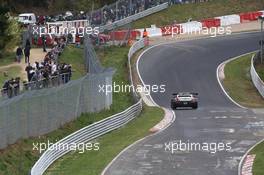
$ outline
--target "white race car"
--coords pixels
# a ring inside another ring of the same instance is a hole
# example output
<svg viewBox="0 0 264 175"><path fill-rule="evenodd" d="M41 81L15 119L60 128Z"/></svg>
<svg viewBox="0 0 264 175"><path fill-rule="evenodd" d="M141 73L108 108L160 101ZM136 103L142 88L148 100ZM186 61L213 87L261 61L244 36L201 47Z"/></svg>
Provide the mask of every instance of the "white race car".
<svg viewBox="0 0 264 175"><path fill-rule="evenodd" d="M182 92L179 93L175 93L173 94L173 98L171 100L171 107L174 111L177 107L192 107L193 109L197 109L198 107L198 97L197 99L198 93Z"/></svg>

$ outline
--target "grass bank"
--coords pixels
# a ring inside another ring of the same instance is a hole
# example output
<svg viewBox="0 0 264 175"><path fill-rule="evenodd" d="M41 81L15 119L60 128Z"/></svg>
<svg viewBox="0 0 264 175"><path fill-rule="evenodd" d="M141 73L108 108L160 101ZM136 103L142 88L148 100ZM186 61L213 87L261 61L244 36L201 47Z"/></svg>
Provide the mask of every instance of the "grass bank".
<svg viewBox="0 0 264 175"><path fill-rule="evenodd" d="M144 107L143 111L139 117L132 121L128 124L120 129L116 130L97 139L96 141L100 143L100 151L89 151L82 154L74 152L71 153L58 160L58 161L49 168L46 174L51 175L63 174L66 175L68 174L83 175L87 174L92 175L98 175L113 158L126 147L143 137L149 134L149 129L161 120L163 116L163 111L158 108ZM117 48L120 50L119 53L116 47L109 47L100 52L97 51L103 65L107 65L116 68L117 71L114 77L113 81L119 84L120 83L126 84L129 83L127 79L128 75L127 68L127 48ZM130 94L124 93L114 93L114 99L119 99L113 103L120 104L117 106L122 106L126 103L132 104L131 98ZM114 106L111 108L120 108Z"/></svg>
<svg viewBox="0 0 264 175"><path fill-rule="evenodd" d="M264 142L261 143L254 148L250 153L251 154L256 154L256 157L254 161L253 168L253 174L256 175L263 175L264 173L263 167L264 163Z"/></svg>
<svg viewBox="0 0 264 175"><path fill-rule="evenodd" d="M256 70L260 78L264 81L264 63L262 64L257 64L255 67Z"/></svg>
<svg viewBox="0 0 264 175"><path fill-rule="evenodd" d="M59 58L59 62L61 63L65 63L73 65L72 66L72 70L73 72L72 77L73 81L75 79L77 79L85 75L86 73L84 62L84 57L83 48L78 48L73 45L68 45L63 52Z"/></svg>
<svg viewBox="0 0 264 175"><path fill-rule="evenodd" d="M110 110L106 110L98 113L92 114L84 114L78 118L74 121L67 124L55 131L40 137L36 138L31 138L27 139L19 140L16 144L8 146L5 150L0 150L0 175L27 175L30 169L33 165L38 159L40 155L38 151L33 149L33 143L46 143L48 140L53 143L78 130L86 126L95 122L103 119L114 114L122 111L133 104L132 98L129 93L115 93L113 96L113 103ZM123 82L125 84L129 83L127 78L128 76L126 60L127 60L128 47L110 47L103 50L98 50L103 65L107 67L115 67L117 70L115 75L113 79L118 84ZM69 52L76 52L70 49L76 50L73 48L69 47ZM77 55L82 53L82 50L80 49L77 54ZM75 58L76 58L76 54L72 54Z"/></svg>
<svg viewBox="0 0 264 175"><path fill-rule="evenodd" d="M246 107L255 108L263 108L264 106L264 101L263 99L253 84L251 80L250 73L250 68L252 53L247 55L239 58L226 64L225 69L225 78L223 82L225 89L232 98L237 102L242 105Z"/></svg>
<svg viewBox="0 0 264 175"><path fill-rule="evenodd" d="M5 68L0 69L0 85L3 85L6 80L11 80L9 79L14 78L18 77L18 76L21 71L21 67L19 66L11 66L13 67Z"/></svg>
<svg viewBox="0 0 264 175"><path fill-rule="evenodd" d="M80 175L99 175L109 162L120 152L125 148L134 142L144 137L149 134L149 129L161 120L163 113L162 109L158 108L150 107L144 107L143 111L139 117L135 119L125 126L121 128L103 136L96 140L100 145L100 151L87 151L81 154L76 152L75 153L71 153L58 160L54 165L49 168L46 174L49 175L61 175L59 174L68 175L73 175L71 174Z"/></svg>
<svg viewBox="0 0 264 175"><path fill-rule="evenodd" d="M14 63L16 59L16 53L14 52L8 52L10 53L5 53L2 57L1 59L0 57L0 67L3 66L4 66Z"/></svg>
<svg viewBox="0 0 264 175"><path fill-rule="evenodd" d="M159 26L167 25L173 23L175 20L177 23L186 22L190 17L193 20L199 20L209 18L226 15L230 14L234 14L242 12L246 12L258 10L264 10L264 0L210 0L212 1L201 3L194 3L196 4L190 3L191 4L174 5L167 9L162 11L133 22L133 28L139 28L150 27L150 25L155 24Z"/></svg>

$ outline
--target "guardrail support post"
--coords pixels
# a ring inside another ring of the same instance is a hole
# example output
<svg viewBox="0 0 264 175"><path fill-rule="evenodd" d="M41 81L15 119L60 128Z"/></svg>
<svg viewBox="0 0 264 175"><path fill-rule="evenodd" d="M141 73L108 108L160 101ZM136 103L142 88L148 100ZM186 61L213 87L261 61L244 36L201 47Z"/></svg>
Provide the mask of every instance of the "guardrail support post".
<svg viewBox="0 0 264 175"><path fill-rule="evenodd" d="M260 43L261 49L260 47L261 61L260 59L262 65L263 61L263 46L264 42L263 44L264 40L264 33L263 28L264 16L259 16L259 20L261 21L261 38Z"/></svg>

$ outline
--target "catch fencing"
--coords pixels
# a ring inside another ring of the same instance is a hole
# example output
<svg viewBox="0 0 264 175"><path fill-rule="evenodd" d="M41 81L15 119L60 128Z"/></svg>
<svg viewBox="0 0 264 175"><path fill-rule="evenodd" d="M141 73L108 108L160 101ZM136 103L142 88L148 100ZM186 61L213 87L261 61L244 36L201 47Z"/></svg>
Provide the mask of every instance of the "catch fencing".
<svg viewBox="0 0 264 175"><path fill-rule="evenodd" d="M70 72L68 73L64 73L57 75L52 76L48 78L43 78L39 80L27 82L23 82L23 84L22 88L19 81L13 84L12 83L11 81L8 86L9 87L3 88L1 90L1 95L2 99L11 98L25 92L25 91L32 90L37 90L47 88L55 87L68 83L71 79L72 73Z"/></svg>
<svg viewBox="0 0 264 175"><path fill-rule="evenodd" d="M101 8L91 12L88 16L90 21L92 25L98 26L102 26L111 23L118 21L133 15L143 12L143 11L167 2L167 0L151 0L153 1L145 0L118 0L118 1L114 3L109 5L105 5L105 6Z"/></svg>
<svg viewBox="0 0 264 175"><path fill-rule="evenodd" d="M259 76L255 68L255 65L260 57L260 53L258 51L258 53L253 56L252 55L251 63L251 67L250 72L252 81L255 86L260 94L261 94L261 95L264 99L264 83L263 81Z"/></svg>
<svg viewBox="0 0 264 175"><path fill-rule="evenodd" d="M17 140L30 137L34 137L48 133L57 129L66 123L75 119L83 113L97 112L103 109L109 108L112 103L112 93L107 93L99 92L99 86L112 85L112 74L108 72L103 72L96 74L88 74L80 79L71 81L66 84L56 87L38 90L27 91L22 94L6 100L2 100L0 103L0 149L5 148L7 145L15 143Z"/></svg>
<svg viewBox="0 0 264 175"><path fill-rule="evenodd" d="M127 17L125 18L112 23L101 26L99 30L101 31L99 32L109 31L121 26L125 25L139 19L154 13L158 12L167 8L168 8L168 4L167 2L160 5L155 6L143 11Z"/></svg>
<svg viewBox="0 0 264 175"><path fill-rule="evenodd" d="M92 66L94 71L91 71L83 77L77 80L69 81L68 76L63 75L57 79L53 79L50 83L53 85L62 83L66 81L68 82L57 87L49 86L49 82L46 81L35 83L25 87L32 89L10 99L0 99L0 149L4 148L10 144L14 144L17 140L30 137L34 137L48 133L57 129L66 123L75 119L83 113L89 113L98 112L104 109L108 109L112 103L112 93L107 93L100 91L101 87L106 87L112 85L112 77L114 73L114 70L110 68L106 69L102 67L97 59L94 55L85 55ZM86 47L92 47L92 45L87 42ZM91 48L86 48L86 50L91 50Z"/></svg>

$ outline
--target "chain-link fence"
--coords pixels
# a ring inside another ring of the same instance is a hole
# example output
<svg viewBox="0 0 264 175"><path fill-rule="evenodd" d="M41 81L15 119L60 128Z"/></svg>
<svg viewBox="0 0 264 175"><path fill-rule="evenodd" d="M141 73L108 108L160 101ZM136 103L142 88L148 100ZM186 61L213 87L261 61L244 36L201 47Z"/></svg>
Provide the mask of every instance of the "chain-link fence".
<svg viewBox="0 0 264 175"><path fill-rule="evenodd" d="M100 26L112 23L116 21L118 21L132 15L139 13L143 11L161 4L164 3L168 2L168 0L118 0L118 1L112 4L108 5L106 5L100 9L93 11L89 14L89 18L91 22L92 25Z"/></svg>
<svg viewBox="0 0 264 175"><path fill-rule="evenodd" d="M91 24L91 25L100 26L113 23L113 22L121 20L135 14L139 13L143 11L157 6L164 3L168 3L170 5L177 4L206 2L210 0L119 0L114 3L109 5L105 5L105 6L99 9L90 12L89 16L89 20Z"/></svg>
<svg viewBox="0 0 264 175"><path fill-rule="evenodd" d="M103 71L104 71L104 69L99 61L99 59L98 59L93 46L91 41L89 37L86 34L84 43L85 47L84 54L85 59L85 63L86 69L88 73L99 73Z"/></svg>
<svg viewBox="0 0 264 175"><path fill-rule="evenodd" d="M97 74L88 74L80 79L78 80L71 81L66 84L56 87L45 89L28 91L18 96L0 102L0 148L4 148L9 144L15 143L18 139L41 135L52 131L60 127L67 122L72 121L83 113L96 112L106 108L109 108L112 102L112 93L99 92L99 88L108 85L112 85L112 76L113 72L102 72Z"/></svg>
<svg viewBox="0 0 264 175"><path fill-rule="evenodd" d="M60 127L64 124L75 119L83 113L97 112L101 110L109 108L112 103L112 92L105 93L104 88L112 85L112 77L114 73L114 69L107 69L103 68L98 60L91 44L88 39L85 46L85 57L89 65L87 66L89 73L85 76L77 80L70 81L70 75L66 73L47 79L40 80L36 82L31 82L24 85L27 91L19 95L15 89L8 90L7 95L13 95L11 93L18 95L11 98L0 100L0 149L5 148L7 145L15 143L18 139L32 137L42 135L50 132Z"/></svg>

